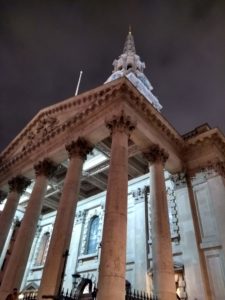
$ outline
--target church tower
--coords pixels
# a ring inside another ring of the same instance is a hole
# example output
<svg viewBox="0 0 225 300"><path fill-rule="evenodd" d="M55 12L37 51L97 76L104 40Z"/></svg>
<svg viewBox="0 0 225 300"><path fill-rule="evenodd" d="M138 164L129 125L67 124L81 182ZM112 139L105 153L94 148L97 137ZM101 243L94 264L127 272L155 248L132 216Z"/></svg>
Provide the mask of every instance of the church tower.
<svg viewBox="0 0 225 300"><path fill-rule="evenodd" d="M129 79L129 80L147 100L159 111L162 109L162 106L152 92L153 88L151 84L147 78L144 73L145 63L141 61L140 56L136 54L134 39L130 28L124 45L123 52L119 57L119 58L114 60L113 64L114 68L112 75L107 79L106 83L116 79L124 76Z"/></svg>

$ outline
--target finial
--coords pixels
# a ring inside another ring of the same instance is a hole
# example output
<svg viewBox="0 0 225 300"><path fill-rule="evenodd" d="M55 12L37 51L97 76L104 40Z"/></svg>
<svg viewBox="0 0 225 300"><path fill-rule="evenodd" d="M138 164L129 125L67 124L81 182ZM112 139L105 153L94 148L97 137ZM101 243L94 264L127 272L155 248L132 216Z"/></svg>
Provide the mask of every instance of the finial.
<svg viewBox="0 0 225 300"><path fill-rule="evenodd" d="M123 53L134 53L134 54L136 53L135 49L134 40L133 36L131 32L131 25L129 25L129 31L127 36L126 39L124 46Z"/></svg>

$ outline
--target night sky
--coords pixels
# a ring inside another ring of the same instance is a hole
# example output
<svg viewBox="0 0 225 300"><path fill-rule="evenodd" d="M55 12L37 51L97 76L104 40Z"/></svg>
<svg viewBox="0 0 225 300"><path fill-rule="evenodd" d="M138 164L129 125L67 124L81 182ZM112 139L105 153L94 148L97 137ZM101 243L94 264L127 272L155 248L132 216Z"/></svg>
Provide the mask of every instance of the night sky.
<svg viewBox="0 0 225 300"><path fill-rule="evenodd" d="M134 1L118 0L63 0L21 1L0 0L0 150L4 149L8 144L42 108L61 101L73 95L75 90L80 70L84 71L79 92L86 91L102 84L112 74L112 61L121 54L130 23L137 51L146 65L145 73L154 88L153 92L158 98L163 107L162 113L181 134L189 131L201 124L207 122L213 127L219 127L225 134L225 0L138 0Z"/></svg>

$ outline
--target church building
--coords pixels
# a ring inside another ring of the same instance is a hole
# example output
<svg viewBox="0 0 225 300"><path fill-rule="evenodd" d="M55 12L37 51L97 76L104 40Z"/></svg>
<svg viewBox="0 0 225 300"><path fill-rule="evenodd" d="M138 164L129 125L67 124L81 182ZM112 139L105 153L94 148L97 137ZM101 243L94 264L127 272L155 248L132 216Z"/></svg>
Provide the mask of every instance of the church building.
<svg viewBox="0 0 225 300"><path fill-rule="evenodd" d="M225 135L217 128L212 128L206 123L183 135L179 134L163 115L163 108L153 91L153 87L144 73L145 65L136 52L133 35L130 30L127 36L122 54L113 63L114 70L105 83L98 87L45 108L38 113L0 155L0 300L4 300L15 287L21 292L20 299L31 293L34 300L51 299L69 291L72 299L94 299L97 292L97 300L123 300L130 292L130 299L187 300L225 300Z"/></svg>

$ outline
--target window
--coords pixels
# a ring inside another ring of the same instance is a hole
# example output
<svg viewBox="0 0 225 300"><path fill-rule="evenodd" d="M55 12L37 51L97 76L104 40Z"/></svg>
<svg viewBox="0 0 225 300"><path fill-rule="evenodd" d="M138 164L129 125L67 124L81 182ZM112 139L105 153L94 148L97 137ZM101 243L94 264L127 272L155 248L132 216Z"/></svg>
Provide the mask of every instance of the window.
<svg viewBox="0 0 225 300"><path fill-rule="evenodd" d="M50 235L50 233L49 232L45 232L42 237L41 240L38 252L35 263L36 266L40 266L44 264L46 256L49 243Z"/></svg>
<svg viewBox="0 0 225 300"><path fill-rule="evenodd" d="M91 254L96 252L97 248L98 236L99 218L98 216L93 216L90 221L88 237L87 242L86 254Z"/></svg>

